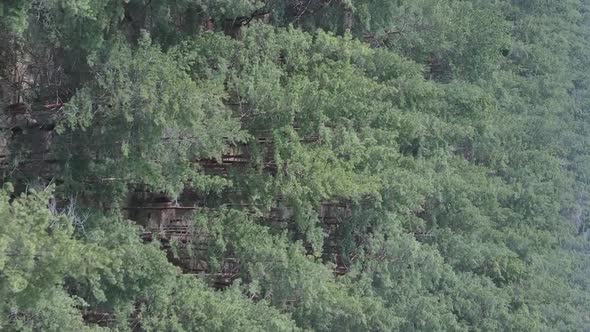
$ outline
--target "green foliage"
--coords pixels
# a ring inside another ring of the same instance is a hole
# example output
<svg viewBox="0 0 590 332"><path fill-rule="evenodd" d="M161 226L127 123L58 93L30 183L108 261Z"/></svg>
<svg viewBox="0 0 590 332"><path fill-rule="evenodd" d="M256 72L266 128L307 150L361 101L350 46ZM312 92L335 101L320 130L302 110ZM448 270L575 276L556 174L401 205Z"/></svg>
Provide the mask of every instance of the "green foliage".
<svg viewBox="0 0 590 332"><path fill-rule="evenodd" d="M210 158L219 156L227 143L242 138L237 122L230 118L230 112L223 104L224 94L218 83L192 81L181 64L155 46L145 36L137 51L132 51L123 42L116 42L104 57L93 58L96 80L79 90L65 109L65 121L60 138L67 163L63 166L69 177L74 191L82 192L94 188L104 193L105 197L112 197L112 192L125 193L128 184L134 183L177 195L189 180L198 188L206 188L208 181L215 181L198 176L195 161L201 158Z"/></svg>
<svg viewBox="0 0 590 332"><path fill-rule="evenodd" d="M287 331L584 331L590 328L589 240L590 163L589 119L590 77L583 69L589 66L590 4L587 0L547 1L536 0L298 1L225 0L11 1L0 4L0 29L6 56L0 63L0 99L31 103L35 110L56 104L57 131L50 135L57 197L60 204L76 197L75 215L46 209L50 191L0 196L0 281L1 327L16 330L99 329L81 318L84 310L108 311L115 320L107 327L120 330ZM207 244L206 255L195 241L186 251L207 261L212 273L221 272L228 255L240 263L239 279L224 291L212 291L200 277L180 274L157 243L143 244L136 226L124 220L119 211L132 189L162 192L176 199L186 187L200 195L206 208L196 210L194 227ZM42 183L47 174L19 165L5 179L35 178ZM337 217L328 222L325 212L327 202L341 208ZM204 161L229 170L219 177L203 167ZM233 153L246 160L245 165L227 166ZM335 262L348 273L335 276ZM24 132L40 129L30 121Z"/></svg>
<svg viewBox="0 0 590 332"><path fill-rule="evenodd" d="M6 28L10 31L17 33L22 33L26 29L27 25L27 12L31 6L31 1L27 0L9 0L11 1L3 2L0 6L0 26Z"/></svg>
<svg viewBox="0 0 590 332"><path fill-rule="evenodd" d="M0 323L3 329L14 330L77 331L102 329L82 321L82 308L114 314L121 329L128 330L130 320L150 331L168 330L189 331L199 329L210 331L244 330L269 331L290 331L297 330L289 318L262 302L254 304L237 290L220 293L212 291L197 279L179 274L178 269L168 263L165 255L157 246L142 244L137 235L137 228L115 216L109 218L89 216L83 238L74 238L72 220L65 215L48 210L47 201L51 192L47 191L24 195L9 204L7 192L3 191L0 211L5 221L0 229L0 289L3 300Z"/></svg>
<svg viewBox="0 0 590 332"><path fill-rule="evenodd" d="M22 196L9 204L9 192L1 191L0 213L4 221L0 227L0 295L3 299L1 307L0 325L3 329L26 330L40 330L57 331L63 328L73 331L90 329L84 325L78 307L85 305L84 299L74 296L69 296L63 288L64 277L82 277L85 269L80 268L90 260L101 259L95 256L99 251L90 246L85 246L72 238L73 226L65 216L54 214L46 208L50 192L46 191ZM92 264L85 268L92 268Z"/></svg>
<svg viewBox="0 0 590 332"><path fill-rule="evenodd" d="M373 297L352 297L346 285L339 284L328 267L317 263L317 257L306 255L301 243L292 243L284 236L270 234L264 226L258 225L244 213L234 210L223 210L210 213L198 213L196 219L199 231L210 238L209 248L213 248L209 260L220 259L228 250L234 252L242 267L241 278L249 283L243 287L246 293L255 298L262 299L291 314L293 318L302 328L320 331L349 330L396 329L399 325L399 318L392 316L379 300Z"/></svg>

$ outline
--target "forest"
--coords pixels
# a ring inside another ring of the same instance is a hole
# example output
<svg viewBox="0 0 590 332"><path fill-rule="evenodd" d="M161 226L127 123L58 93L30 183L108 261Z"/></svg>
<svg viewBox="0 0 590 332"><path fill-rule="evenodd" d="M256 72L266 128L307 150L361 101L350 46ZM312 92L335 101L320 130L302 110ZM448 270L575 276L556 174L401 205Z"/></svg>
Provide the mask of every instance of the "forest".
<svg viewBox="0 0 590 332"><path fill-rule="evenodd" d="M0 331L590 331L590 72L590 0L1 0L0 13Z"/></svg>

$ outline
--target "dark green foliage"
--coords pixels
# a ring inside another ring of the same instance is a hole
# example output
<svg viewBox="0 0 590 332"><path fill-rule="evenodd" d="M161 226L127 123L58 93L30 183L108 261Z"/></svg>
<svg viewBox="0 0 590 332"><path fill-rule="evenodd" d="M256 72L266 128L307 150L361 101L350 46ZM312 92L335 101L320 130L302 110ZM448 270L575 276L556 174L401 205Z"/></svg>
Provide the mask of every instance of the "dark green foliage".
<svg viewBox="0 0 590 332"><path fill-rule="evenodd" d="M105 199L112 198L113 190L124 193L128 185L135 184L147 185L151 190L160 190L174 194L178 193L189 180L198 188L207 188L207 180L199 178L195 161L201 158L209 158L218 156L227 143L240 138L239 124L230 117L230 111L223 103L223 87L217 82L193 82L183 68L183 64L154 46L146 35L140 42L138 50L133 52L124 43L116 42L104 57L98 55L95 60L96 80L79 90L65 109L66 118L58 144L62 144L66 162L63 167L73 188L68 190L86 191L95 187L106 194Z"/></svg>
<svg viewBox="0 0 590 332"><path fill-rule="evenodd" d="M172 266L157 246L142 244L137 235L135 227L116 217L94 220L95 216L89 216L88 227L81 238L74 238L72 220L69 215L52 213L46 206L50 192L32 193L9 203L7 193L3 190L0 211L4 219L0 241L0 291L3 299L0 324L3 330L30 330L61 331L100 330L95 326L86 326L82 320L82 309L91 311L99 309L112 315L123 330L127 330L129 325L152 331L168 330L189 331L204 329L209 331L246 330L292 331L296 329L290 319L264 303L255 304L240 295L236 290L220 293L212 291L197 279L179 274L178 269Z"/></svg>
<svg viewBox="0 0 590 332"><path fill-rule="evenodd" d="M4 1L0 6L0 105L7 110L0 147L43 126L28 119L24 126L9 116L19 107L55 114L56 128L50 136L51 149L40 157L23 148L31 157L20 164L3 162L4 182L17 181L17 188L53 182L56 205L49 189L0 194L0 299L0 330L101 330L88 317L89 312L109 313L108 329L162 331L585 331L590 329L590 241L590 139L590 77L585 70L590 64L590 3L586 0L548 1L534 0L303 1L225 0L33 1ZM122 217L132 191L149 191L181 200L186 188L199 193L191 227L200 240L187 245L174 242L167 258L164 242L142 243L138 226ZM238 279L221 292L209 288L229 257L240 264ZM207 263L210 275L186 275L170 263L184 253ZM51 159L49 173L33 173L25 166L40 158ZM211 164L228 172L211 172ZM235 154L238 162L226 161Z"/></svg>

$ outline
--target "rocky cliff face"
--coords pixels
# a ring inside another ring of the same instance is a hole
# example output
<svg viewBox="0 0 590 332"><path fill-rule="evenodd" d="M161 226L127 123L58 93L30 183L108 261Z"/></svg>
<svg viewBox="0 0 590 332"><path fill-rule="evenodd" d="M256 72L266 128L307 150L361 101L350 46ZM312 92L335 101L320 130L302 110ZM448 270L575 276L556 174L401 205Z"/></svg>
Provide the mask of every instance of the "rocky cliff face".
<svg viewBox="0 0 590 332"><path fill-rule="evenodd" d="M51 148L52 139L55 134L54 128L59 113L55 109L48 107L33 111L29 105L22 103L9 105L0 115L0 120L3 125L0 129L0 164L4 178L9 177L21 180L24 185L36 182L42 184L50 180L54 174L56 161L55 153Z"/></svg>
<svg viewBox="0 0 590 332"><path fill-rule="evenodd" d="M214 287L226 287L239 276L240 264L229 251L218 269L212 272L208 260L208 236L200 231L193 221L193 214L199 210L207 210L224 206L234 206L243 209L256 209L243 202L235 192L224 192L214 197L210 197L188 186L175 200L165 193L146 190L131 190L122 209L125 217L141 226L142 232L138 235L145 241L160 241L163 250L167 251L169 260L181 268L185 273L198 274L206 277ZM1 116L0 120L4 125L0 133L0 165L4 177L16 180L17 193L24 191L29 187L43 187L54 181L61 181L56 176L60 162L53 140L57 134L55 130L63 105L45 105L33 107L24 103L17 103L7 106ZM332 201L323 203L317 212L327 237L324 247L324 258L335 264L335 273L344 274L348 269L337 244L338 237L342 235L342 221L351 217L351 206L345 202ZM207 159L198 161L205 173L220 176L228 176L229 172L245 166L251 161L247 146L236 146L225 153L220 160ZM288 229L296 232L294 221L295 211L278 196L275 206L263 214L262 219L272 230L279 231ZM272 154L268 153L265 157L266 172L274 173L275 169ZM272 142L265 138L260 138L256 142L270 151L268 147ZM64 206L67 202L54 202L58 206Z"/></svg>

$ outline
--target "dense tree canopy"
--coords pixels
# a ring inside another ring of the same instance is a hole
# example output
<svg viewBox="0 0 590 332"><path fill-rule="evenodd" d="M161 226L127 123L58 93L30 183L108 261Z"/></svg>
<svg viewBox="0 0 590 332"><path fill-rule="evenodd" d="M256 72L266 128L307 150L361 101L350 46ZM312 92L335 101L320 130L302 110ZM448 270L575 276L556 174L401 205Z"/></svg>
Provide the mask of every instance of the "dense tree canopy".
<svg viewBox="0 0 590 332"><path fill-rule="evenodd" d="M125 0L11 0L0 3L0 105L2 111L0 216L0 326L1 330L300 331L590 331L590 74L590 2L586 0L545 1L537 0L395 0L302 1L298 0ZM191 232L168 236L171 225ZM207 268L187 267L187 259Z"/></svg>

